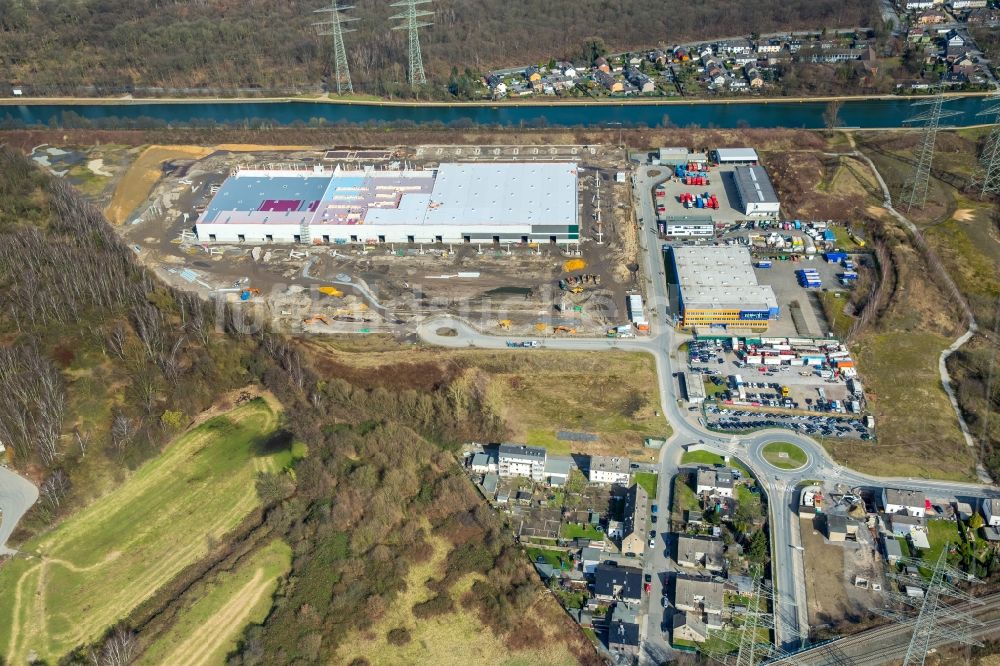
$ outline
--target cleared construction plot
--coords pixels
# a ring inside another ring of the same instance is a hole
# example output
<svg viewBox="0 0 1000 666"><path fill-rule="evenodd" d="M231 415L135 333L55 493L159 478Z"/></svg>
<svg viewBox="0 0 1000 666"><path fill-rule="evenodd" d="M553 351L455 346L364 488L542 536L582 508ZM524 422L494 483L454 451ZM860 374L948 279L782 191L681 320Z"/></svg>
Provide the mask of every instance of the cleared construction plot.
<svg viewBox="0 0 1000 666"><path fill-rule="evenodd" d="M25 663L33 651L41 660L58 658L76 646L98 638L105 629L122 618L188 566L208 554L208 543L235 528L259 503L253 484L258 471L279 469L277 456L263 456L261 451L278 424L278 414L260 398L200 424L169 445L162 455L140 468L132 478L46 534L26 543L20 550L25 556L0 570L0 589L5 591L0 609L0 640L7 663Z"/></svg>
<svg viewBox="0 0 1000 666"><path fill-rule="evenodd" d="M273 593L280 579L291 568L291 548L282 541L276 540L258 551L232 571L225 571L199 585L190 595L194 602L181 611L176 623L150 646L136 663L151 666L162 664L185 664L189 666L224 663L226 655L235 648L242 629L247 623L263 621L271 606Z"/></svg>

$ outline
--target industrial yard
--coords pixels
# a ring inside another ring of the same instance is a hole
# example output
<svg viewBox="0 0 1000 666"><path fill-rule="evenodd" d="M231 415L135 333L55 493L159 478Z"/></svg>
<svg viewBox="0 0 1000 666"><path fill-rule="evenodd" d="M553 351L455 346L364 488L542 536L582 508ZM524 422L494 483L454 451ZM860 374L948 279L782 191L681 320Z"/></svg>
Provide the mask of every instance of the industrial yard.
<svg viewBox="0 0 1000 666"><path fill-rule="evenodd" d="M533 147L425 146L379 150L306 150L245 153L218 151L199 157L164 162L161 177L146 202L128 217L123 232L141 258L170 282L184 288L251 301L271 320L294 329L359 332L387 330L430 311L452 311L485 330L536 335L600 335L612 327L629 324L626 301L637 280L637 234L629 223L630 199L618 150L578 146ZM461 225L472 219L473 233Z"/></svg>

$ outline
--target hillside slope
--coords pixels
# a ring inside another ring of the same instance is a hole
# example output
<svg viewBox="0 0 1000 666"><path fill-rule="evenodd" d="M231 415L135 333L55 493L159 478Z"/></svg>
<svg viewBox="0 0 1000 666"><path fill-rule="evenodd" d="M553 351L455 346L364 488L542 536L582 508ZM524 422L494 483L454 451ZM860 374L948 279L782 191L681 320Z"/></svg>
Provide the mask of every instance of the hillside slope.
<svg viewBox="0 0 1000 666"><path fill-rule="evenodd" d="M318 89L329 66L328 43L314 32L315 10L330 4L324 0L161 2L157 0L0 0L0 84L17 83L43 94L86 94L82 86L97 86L96 93L110 94L134 87L204 88ZM435 11L434 26L423 31L422 39L429 75L440 84L453 68L479 70L578 55L588 37L602 38L612 50L627 50L755 31L869 25L878 17L873 0L760 0L744 3L710 0L701 3L637 0L519 0L503 3L486 0L438 0L429 7ZM352 24L358 31L347 35L348 55L358 89L381 94L405 93L397 84L405 80L407 56L405 32L391 31L388 17L396 12L388 0L359 0L350 15L361 19Z"/></svg>

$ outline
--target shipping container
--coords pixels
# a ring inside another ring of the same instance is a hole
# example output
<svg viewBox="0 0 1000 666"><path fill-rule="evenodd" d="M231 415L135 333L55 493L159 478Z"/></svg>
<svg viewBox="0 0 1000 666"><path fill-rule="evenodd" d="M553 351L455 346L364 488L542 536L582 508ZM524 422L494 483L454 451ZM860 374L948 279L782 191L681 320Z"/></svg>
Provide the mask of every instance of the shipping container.
<svg viewBox="0 0 1000 666"><path fill-rule="evenodd" d="M777 357L765 357L763 360L765 365L781 365L781 360Z"/></svg>
<svg viewBox="0 0 1000 666"><path fill-rule="evenodd" d="M772 262L769 260L763 260L756 263L756 267L762 269L770 269L772 266Z"/></svg>

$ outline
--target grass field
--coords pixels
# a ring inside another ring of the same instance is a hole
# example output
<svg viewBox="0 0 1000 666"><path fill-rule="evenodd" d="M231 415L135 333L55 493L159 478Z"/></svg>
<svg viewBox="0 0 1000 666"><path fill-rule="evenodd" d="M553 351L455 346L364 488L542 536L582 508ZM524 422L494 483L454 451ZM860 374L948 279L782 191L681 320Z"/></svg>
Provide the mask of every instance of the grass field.
<svg viewBox="0 0 1000 666"><path fill-rule="evenodd" d="M931 476L943 479L974 480L974 459L961 434L955 414L940 383L937 362L940 352L952 342L946 338L929 332L871 333L854 349L865 383L870 405L875 415L877 442L824 441L824 445L838 461L860 471L887 476Z"/></svg>
<svg viewBox="0 0 1000 666"><path fill-rule="evenodd" d="M681 458L680 464L683 464L722 465L726 464L724 456L707 451L686 451ZM752 476L747 468L742 462L735 458L730 458L729 466L740 470L748 477Z"/></svg>
<svg viewBox="0 0 1000 666"><path fill-rule="evenodd" d="M182 610L175 624L148 647L136 663L145 666L156 666L160 664L184 664L188 666L200 666L225 663L225 656L235 648L242 628L249 623L263 621L271 607L273 593L280 579L290 570L292 553L290 547L280 540L276 540L259 550L234 570L222 572L209 581L203 582L188 594L194 602Z"/></svg>
<svg viewBox="0 0 1000 666"><path fill-rule="evenodd" d="M24 558L0 569L0 589L10 591L0 603L0 639L8 663L24 663L33 650L42 659L57 658L77 645L97 638L107 627L122 618L188 566L206 555L210 541L229 533L258 503L253 481L258 471L279 468L275 458L258 455L258 447L278 425L278 415L264 400L256 400L200 424L170 444L160 456L139 469L131 479L60 524L54 530L23 545Z"/></svg>
<svg viewBox="0 0 1000 666"><path fill-rule="evenodd" d="M467 664L493 664L501 666L568 666L577 662L556 635L529 650L511 651L506 642L482 624L475 613L462 607L460 599L475 581L478 574L468 574L453 586L451 593L458 610L418 621L412 613L413 606L435 596L427 583L442 576L450 545L444 538L430 537L434 552L427 561L410 568L406 580L406 587L386 610L378 623L369 630L352 634L328 663L347 664L362 656L373 666L391 666L425 664L440 666L463 666ZM544 625L548 613L562 614L555 599L543 591L531 609ZM400 628L409 631L409 640L400 646L388 642L388 632Z"/></svg>
<svg viewBox="0 0 1000 666"><path fill-rule="evenodd" d="M596 540L600 540L604 538L604 533L598 530L593 525L581 525L574 523L565 523L561 526L560 533L561 538L568 539L582 538Z"/></svg>
<svg viewBox="0 0 1000 666"><path fill-rule="evenodd" d="M790 443L784 442L774 442L767 444L763 449L762 454L766 461L779 468L790 470L797 469L805 465L808 460L808 458L804 451L799 447Z"/></svg>
<svg viewBox="0 0 1000 666"><path fill-rule="evenodd" d="M636 472L634 476L635 483L636 483L645 489L650 499L655 499L657 495L657 490L658 474L651 472Z"/></svg>

